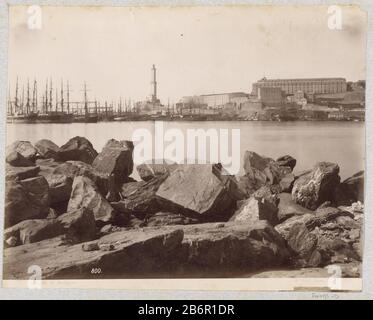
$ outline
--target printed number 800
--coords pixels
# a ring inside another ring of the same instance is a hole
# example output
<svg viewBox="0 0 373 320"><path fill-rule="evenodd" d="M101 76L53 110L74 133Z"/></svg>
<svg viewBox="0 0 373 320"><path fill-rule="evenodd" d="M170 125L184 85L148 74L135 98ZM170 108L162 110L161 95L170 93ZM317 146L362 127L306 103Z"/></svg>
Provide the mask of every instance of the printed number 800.
<svg viewBox="0 0 373 320"><path fill-rule="evenodd" d="M91 274L101 274L102 271L101 268L92 268L91 270Z"/></svg>

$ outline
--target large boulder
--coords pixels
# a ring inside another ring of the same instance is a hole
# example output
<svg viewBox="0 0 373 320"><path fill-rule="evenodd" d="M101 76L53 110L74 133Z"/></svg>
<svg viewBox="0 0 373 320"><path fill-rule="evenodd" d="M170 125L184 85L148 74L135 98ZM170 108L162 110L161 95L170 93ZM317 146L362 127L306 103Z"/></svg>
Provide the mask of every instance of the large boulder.
<svg viewBox="0 0 373 320"><path fill-rule="evenodd" d="M46 218L49 213L49 189L48 184L44 177L40 176L30 178L19 181L6 181L5 190L5 228L27 219L33 219Z"/></svg>
<svg viewBox="0 0 373 320"><path fill-rule="evenodd" d="M26 158L16 151L12 151L6 155L6 162L12 166L17 167L26 167L35 166L35 164L30 160Z"/></svg>
<svg viewBox="0 0 373 320"><path fill-rule="evenodd" d="M266 220L272 225L276 225L278 222L277 214L278 210L277 206L278 204L278 199L277 195L273 194L268 186L265 186L256 191L249 199L244 200L240 202L240 206L239 208L230 219L230 221L236 221L247 222L252 223L259 220Z"/></svg>
<svg viewBox="0 0 373 320"><path fill-rule="evenodd" d="M228 277L233 274L238 274L244 277L255 270L259 270L263 268L277 268L288 265L289 253L286 247L286 243L282 238L267 221L258 221L251 223L241 222L211 223L183 226L184 236L182 249L178 253L182 262L177 265L182 274L186 274L191 277L206 277L221 276Z"/></svg>
<svg viewBox="0 0 373 320"><path fill-rule="evenodd" d="M115 213L109 202L101 195L98 189L93 181L87 177L83 176L76 176L73 182L71 195L68 203L67 212L72 211L83 208L87 208L92 210L96 221L106 222L110 221L114 219Z"/></svg>
<svg viewBox="0 0 373 320"><path fill-rule="evenodd" d="M364 202L364 171L360 171L343 181L341 184L339 184L336 190L336 197L335 202L336 200L337 205L343 205L348 206L357 201Z"/></svg>
<svg viewBox="0 0 373 320"><path fill-rule="evenodd" d="M166 210L166 207L162 207L157 199L156 194L159 187L167 177L167 174L162 176L156 177L147 182L143 181L135 182L131 182L123 184L121 191L121 200L117 202L110 202L114 209L122 213L128 214L132 214L141 218L145 218L147 216L155 213L163 209Z"/></svg>
<svg viewBox="0 0 373 320"><path fill-rule="evenodd" d="M14 152L18 152L20 154L25 158L31 161L34 161L36 157L37 153L37 151L32 144L28 141L18 141L18 140L6 147L6 154L7 156Z"/></svg>
<svg viewBox="0 0 373 320"><path fill-rule="evenodd" d="M136 169L140 177L143 181L148 181L155 177L165 175L163 174L168 174L175 170L178 166L179 165L166 160L162 160L162 163L158 163L157 161L153 161L150 163L144 163L137 166Z"/></svg>
<svg viewBox="0 0 373 320"><path fill-rule="evenodd" d="M214 165L207 165L181 165L169 175L165 181L160 186L156 194L159 199L163 202L168 203L178 208L183 212L206 217L210 215L218 219L227 220L231 215L235 205L235 194L237 186L232 178L224 174L223 168L220 164Z"/></svg>
<svg viewBox="0 0 373 320"><path fill-rule="evenodd" d="M45 176L49 186L49 190L50 202L51 205L66 202L70 199L72 188L73 179L71 177L59 174L51 174Z"/></svg>
<svg viewBox="0 0 373 320"><path fill-rule="evenodd" d="M246 174L251 178L255 180L263 181L263 184L267 183L272 185L278 183L284 174L292 172L290 168L288 169L283 167L281 168L273 159L266 157L261 156L254 152L250 151L246 151L244 157L244 163L243 167Z"/></svg>
<svg viewBox="0 0 373 320"><path fill-rule="evenodd" d="M92 164L93 168L99 172L103 173L107 175L113 175L116 184L119 185L123 184L128 178L131 174L133 169L133 160L132 156L133 150L133 144L125 141L121 142L111 139L106 145L102 150L102 151L95 159Z"/></svg>
<svg viewBox="0 0 373 320"><path fill-rule="evenodd" d="M278 193L288 189L292 186L293 180L291 175L292 168L288 166L283 166L274 160L270 158L258 155L257 153L250 151L246 151L244 157L244 162L243 166L245 173L243 176L237 177L238 182L238 186L242 193L245 194L246 198L250 197L255 191L264 186L273 186L273 189L276 189Z"/></svg>
<svg viewBox="0 0 373 320"><path fill-rule="evenodd" d="M98 153L93 147L90 141L83 137L76 136L68 141L67 143L60 147L60 149L58 152L58 156L60 160L65 161L71 160L80 161L91 164L96 157Z"/></svg>
<svg viewBox="0 0 373 320"><path fill-rule="evenodd" d="M360 244L361 223L355 220L353 214L331 207L327 207L319 210L312 214L307 214L300 216L294 216L282 223L276 226L276 230L280 233L287 242L290 249L293 251L297 266L317 267L337 263L343 263L356 261L360 261L361 257L356 247Z"/></svg>
<svg viewBox="0 0 373 320"><path fill-rule="evenodd" d="M84 241L89 241L96 238L96 226L93 214L88 208L84 208L74 211L65 213L57 218L51 219L41 219L25 220L4 230L4 238L7 243L7 239L14 238L16 243L12 246L32 243L56 237L61 235L65 235L65 239L70 243L78 243Z"/></svg>
<svg viewBox="0 0 373 320"><path fill-rule="evenodd" d="M63 234L64 231L61 224L57 220L53 219L36 219L32 220L25 220L9 228L5 229L4 234L4 239L7 239L11 237L16 237L18 245L32 243L55 237L59 235Z"/></svg>
<svg viewBox="0 0 373 320"><path fill-rule="evenodd" d="M327 201L335 202L335 191L340 182L339 167L337 164L325 162L321 162L316 164L312 171L308 174L303 175L295 181L292 191L292 197L295 202L309 209L314 210L323 203Z"/></svg>
<svg viewBox="0 0 373 320"><path fill-rule="evenodd" d="M289 155L284 155L286 156L282 156L277 159L276 162L279 166L286 167L290 167L292 171L293 170L296 164L296 159Z"/></svg>
<svg viewBox="0 0 373 320"><path fill-rule="evenodd" d="M57 160L60 149L55 143L50 140L46 139L41 139L35 143L35 147L40 157L46 159L52 158Z"/></svg>
<svg viewBox="0 0 373 320"><path fill-rule="evenodd" d="M94 214L91 209L83 207L74 211L70 211L58 217L57 220L62 226L66 235L70 242L77 243L85 241L89 241L96 238L96 226Z"/></svg>

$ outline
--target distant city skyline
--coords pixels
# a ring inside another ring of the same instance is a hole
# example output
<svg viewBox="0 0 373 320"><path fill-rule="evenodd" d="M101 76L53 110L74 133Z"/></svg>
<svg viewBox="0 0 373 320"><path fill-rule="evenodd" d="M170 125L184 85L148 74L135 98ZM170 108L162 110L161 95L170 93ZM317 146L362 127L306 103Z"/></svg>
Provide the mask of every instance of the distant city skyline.
<svg viewBox="0 0 373 320"><path fill-rule="evenodd" d="M169 99L174 104L183 96L229 92L251 92L252 84L262 78L299 78L342 77L349 81L365 80L366 32L366 15L356 7L343 7L343 30L329 30L327 26L327 7L221 7L150 7L146 8L134 7L42 7L42 30L31 30L27 28L27 6L11 6L9 12L9 83L13 97L17 75L21 84L27 85L27 77L32 85L34 78L38 81L39 97L44 88L46 79L52 77L55 87L59 88L61 79L69 80L71 89L71 100L83 99L83 83L87 81L89 100L115 100L130 98L136 101L148 99L151 93L151 69L153 64L157 66L158 96L165 105Z"/></svg>

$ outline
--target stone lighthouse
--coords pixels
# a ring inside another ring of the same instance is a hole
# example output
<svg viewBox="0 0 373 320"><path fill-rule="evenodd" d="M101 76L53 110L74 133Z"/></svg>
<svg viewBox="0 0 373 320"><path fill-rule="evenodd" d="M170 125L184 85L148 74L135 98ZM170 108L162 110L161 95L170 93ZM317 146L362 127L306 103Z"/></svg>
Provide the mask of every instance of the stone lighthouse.
<svg viewBox="0 0 373 320"><path fill-rule="evenodd" d="M157 97L157 85L156 72L156 68L154 64L153 65L151 71L152 79L151 83L152 89L151 102L154 104L159 103L159 101Z"/></svg>

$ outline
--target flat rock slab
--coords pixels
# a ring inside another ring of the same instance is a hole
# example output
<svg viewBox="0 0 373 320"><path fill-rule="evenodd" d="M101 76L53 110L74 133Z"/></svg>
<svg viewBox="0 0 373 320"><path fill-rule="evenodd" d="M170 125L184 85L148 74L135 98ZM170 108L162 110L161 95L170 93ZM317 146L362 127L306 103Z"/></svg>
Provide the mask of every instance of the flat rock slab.
<svg viewBox="0 0 373 320"><path fill-rule="evenodd" d="M104 277L108 271L112 275L119 270L125 274L132 274L141 270L149 272L154 268L161 264L174 247L179 246L183 238L183 232L180 230L168 230L154 229L156 230L138 231L128 231L113 233L100 239L98 245L109 244L113 245L112 250L105 250L83 251L83 244L69 245L65 244L62 238L55 238L35 243L7 249L4 252L4 277L7 279L28 279L29 277L27 270L30 265L37 265L42 268L42 279L59 278L81 278L83 279L93 277L91 273L92 268L101 268Z"/></svg>
<svg viewBox="0 0 373 320"><path fill-rule="evenodd" d="M68 245L60 238L55 238L4 250L4 279L28 279L27 268L31 265L41 266L43 279L79 278L84 279L102 277L110 278L156 277L163 274L168 277L191 276L212 277L221 272L229 273L238 271L242 273L265 267L278 267L285 264L288 258L288 253L284 241L274 229L263 220L253 224L237 223L210 223L194 225L160 227L136 229L114 232L99 239L95 251L84 251L85 244ZM91 275L92 268L99 268L103 271L101 275Z"/></svg>

